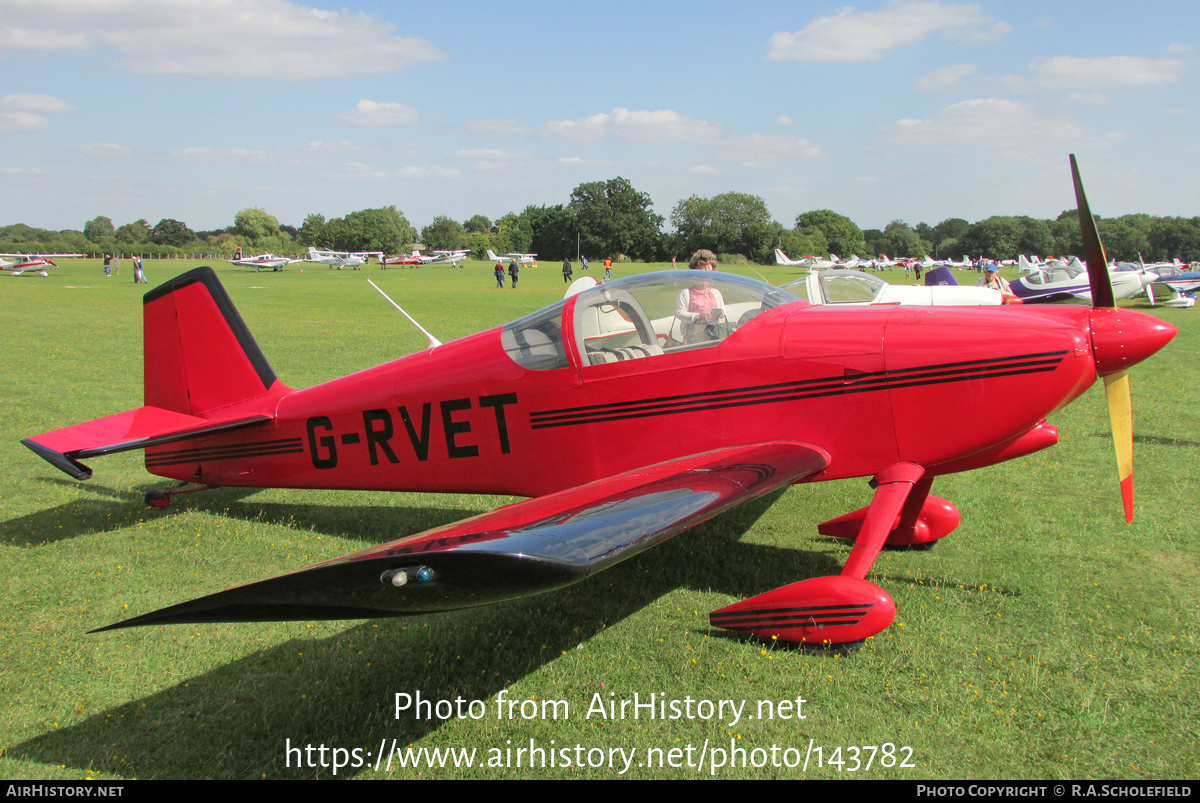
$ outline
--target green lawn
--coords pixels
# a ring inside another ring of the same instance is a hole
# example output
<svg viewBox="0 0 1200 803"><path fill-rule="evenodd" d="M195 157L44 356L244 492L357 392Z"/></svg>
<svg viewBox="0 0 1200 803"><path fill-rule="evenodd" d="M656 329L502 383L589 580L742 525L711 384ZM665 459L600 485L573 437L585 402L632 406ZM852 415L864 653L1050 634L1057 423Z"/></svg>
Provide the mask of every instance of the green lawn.
<svg viewBox="0 0 1200 803"><path fill-rule="evenodd" d="M708 627L709 610L805 577L839 572L849 547L816 535L816 523L866 504L871 492L864 480L801 486L729 513L574 588L493 607L425 617L373 621L153 627L88 635L86 631L146 611L309 564L489 509L509 498L442 495L226 489L178 497L169 509L147 509L141 497L164 483L145 472L138 452L93 459L94 480L75 483L18 444L23 437L141 404L141 294L128 272L106 280L97 261L65 260L50 278L0 276L4 346L1 352L0 553L5 567L0 631L0 778L299 778L336 777L626 777L1195 778L1200 772L1200 585L1195 505L1200 485L1200 310L1153 309L1181 329L1174 343L1133 371L1138 519L1123 523L1104 400L1097 387L1052 419L1063 436L1058 446L1008 464L939 479L933 491L959 505L964 523L931 551L885 551L869 575L898 602L896 624L851 654L794 649L740 638ZM281 380L301 388L421 349L425 339L364 281L369 276L443 342L505 322L562 297L560 262L522 270L519 289L496 290L490 264L339 272L314 264L259 274L224 264L216 269ZM474 767L373 767L379 751L474 749ZM395 710L397 693L462 704L461 717ZM606 715L636 694L669 718ZM801 276L800 268L742 267L733 271L779 283ZM171 260L146 263L152 286L196 264ZM616 277L651 266L616 265Z"/></svg>

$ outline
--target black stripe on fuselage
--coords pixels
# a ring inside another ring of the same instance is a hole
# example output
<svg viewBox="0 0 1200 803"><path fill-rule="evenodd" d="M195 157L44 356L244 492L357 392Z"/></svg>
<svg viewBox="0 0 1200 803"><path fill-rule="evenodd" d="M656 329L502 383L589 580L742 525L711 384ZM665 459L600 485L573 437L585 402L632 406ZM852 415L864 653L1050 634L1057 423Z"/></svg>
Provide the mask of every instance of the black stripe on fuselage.
<svg viewBox="0 0 1200 803"><path fill-rule="evenodd" d="M865 392L1052 371L1059 365L1068 353L1064 350L1000 358L949 363L887 371L870 372L681 395L541 411L530 413L531 429L537 429L746 406Z"/></svg>
<svg viewBox="0 0 1200 803"><path fill-rule="evenodd" d="M287 438L274 440L243 443L169 451L146 455L145 462L147 468L198 462L202 460L209 461L269 456L304 452L304 448L301 438Z"/></svg>

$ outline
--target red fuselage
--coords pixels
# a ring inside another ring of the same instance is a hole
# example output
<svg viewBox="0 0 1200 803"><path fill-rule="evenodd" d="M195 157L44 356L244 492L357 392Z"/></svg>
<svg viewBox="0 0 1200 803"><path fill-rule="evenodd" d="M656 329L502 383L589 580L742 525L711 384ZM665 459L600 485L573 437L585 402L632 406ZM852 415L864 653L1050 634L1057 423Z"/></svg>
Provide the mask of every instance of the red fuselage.
<svg viewBox="0 0 1200 803"><path fill-rule="evenodd" d="M504 348L497 328L304 390L275 389L270 400L274 421L244 430L151 448L146 457L149 472L213 485L496 493L537 496L670 459L729 446L777 441L803 442L824 449L833 458L827 470L811 480L869 476L896 462L916 463L933 475L984 465L1054 442L1053 428L1043 427L1036 447L1004 451L1081 393L1096 379L1087 309L861 307L836 309L796 302L766 310L715 345L606 364L583 364L572 323L575 297L564 303L562 330L568 361L560 367L532 370L516 362ZM247 413L264 410L260 399L247 404Z"/></svg>

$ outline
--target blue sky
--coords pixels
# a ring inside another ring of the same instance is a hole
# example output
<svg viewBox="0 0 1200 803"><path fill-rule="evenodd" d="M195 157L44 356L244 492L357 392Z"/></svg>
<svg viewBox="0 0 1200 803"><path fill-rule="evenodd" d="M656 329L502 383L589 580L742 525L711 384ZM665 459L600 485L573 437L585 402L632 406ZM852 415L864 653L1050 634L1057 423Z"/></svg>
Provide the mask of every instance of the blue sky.
<svg viewBox="0 0 1200 803"><path fill-rule="evenodd" d="M1199 9L1189 3L1025 2L801 2L411 3L352 0L338 5L260 0L0 0L0 222L77 229L98 214L122 223L175 217L198 231L231 225L236 211L255 205L296 226L311 212L331 216L394 203L418 229L437 215L496 217L532 205L565 203L578 183L623 176L651 196L663 217L684 197L735 191L760 195L780 223L810 209L834 208L865 228L1007 213L1051 217L1073 205L1066 153L1078 153L1093 210L1105 217L1134 212L1192 217L1200 213Z"/></svg>

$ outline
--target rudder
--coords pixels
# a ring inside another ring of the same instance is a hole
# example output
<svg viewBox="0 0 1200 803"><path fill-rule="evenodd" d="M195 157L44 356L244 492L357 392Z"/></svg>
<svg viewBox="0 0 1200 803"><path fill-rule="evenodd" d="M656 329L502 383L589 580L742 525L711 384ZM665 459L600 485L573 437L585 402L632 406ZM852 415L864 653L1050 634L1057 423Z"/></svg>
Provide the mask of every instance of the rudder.
<svg viewBox="0 0 1200 803"><path fill-rule="evenodd" d="M144 404L189 415L210 417L213 411L258 397L270 390L278 379L213 270L207 266L197 268L172 279L144 295Z"/></svg>

